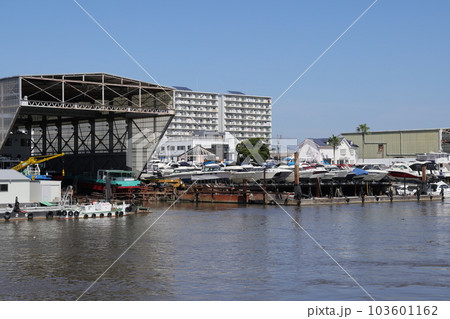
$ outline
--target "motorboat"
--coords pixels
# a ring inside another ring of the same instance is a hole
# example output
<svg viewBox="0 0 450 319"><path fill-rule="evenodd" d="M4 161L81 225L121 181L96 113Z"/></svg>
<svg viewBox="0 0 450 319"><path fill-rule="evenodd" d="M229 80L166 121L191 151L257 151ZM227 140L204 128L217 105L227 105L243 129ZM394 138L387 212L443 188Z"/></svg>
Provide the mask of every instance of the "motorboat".
<svg viewBox="0 0 450 319"><path fill-rule="evenodd" d="M335 165L329 165L324 167L327 171L328 172L323 175L322 180L326 181L337 180L344 180L351 170L347 169L343 169Z"/></svg>
<svg viewBox="0 0 450 319"><path fill-rule="evenodd" d="M421 180L423 178L422 177L418 172L413 170L407 163L394 163L391 167L387 169L389 176L393 177L395 180L400 181L413 181L417 182Z"/></svg>
<svg viewBox="0 0 450 319"><path fill-rule="evenodd" d="M196 174L193 174L191 178L193 182L194 181L222 181L229 180L232 173L228 171L223 170L223 167L218 164L214 163L210 163L208 164L204 164L201 171Z"/></svg>
<svg viewBox="0 0 450 319"><path fill-rule="evenodd" d="M154 159L156 160L152 160L147 163L145 171L141 173L140 178L142 180L161 177L161 170L167 168L168 164L161 161L162 160L158 160Z"/></svg>
<svg viewBox="0 0 450 319"><path fill-rule="evenodd" d="M444 182L442 181L441 181L434 183L430 183L427 192L428 195L435 196L439 196L443 195L446 196L450 196L450 186Z"/></svg>
<svg viewBox="0 0 450 319"><path fill-rule="evenodd" d="M386 165L382 164L360 164L355 166L357 168L367 172L369 176L370 177L367 177L361 176L365 174L363 174L353 177L357 179L360 178L365 180L369 180L373 178L375 180L380 180L387 176L388 174L388 168Z"/></svg>
<svg viewBox="0 0 450 319"><path fill-rule="evenodd" d="M266 181L272 181L276 183L281 183L285 182L286 178L292 174L293 174L293 169L287 168L274 167L270 168L266 168L265 174L266 176Z"/></svg>
<svg viewBox="0 0 450 319"><path fill-rule="evenodd" d="M432 167L433 169L433 175L439 175L439 177L448 178L450 177L450 154L443 152L429 152L431 153L419 154L416 155L416 160L420 162L430 162L436 164ZM432 172L427 172L428 175Z"/></svg>
<svg viewBox="0 0 450 319"><path fill-rule="evenodd" d="M252 165L248 164L249 165L233 166L228 166L224 168L224 171L230 171L231 173L230 180L235 183L241 183L245 180L249 182L254 182L262 180L264 177L264 167L256 167ZM267 175L266 178L267 180Z"/></svg>
<svg viewBox="0 0 450 319"><path fill-rule="evenodd" d="M435 163L431 161L416 161L410 163L409 166L412 170L417 172L419 175L423 175L422 174L423 167L425 167L425 174L428 176L439 176L441 172L440 171L439 166Z"/></svg>
<svg viewBox="0 0 450 319"><path fill-rule="evenodd" d="M299 165L299 180L305 180L321 178L328 172L323 165L319 164L314 164L302 163L300 164ZM287 177L286 180L287 183L294 183L295 175L293 172L292 174ZM295 166L293 166L292 169L294 171Z"/></svg>
<svg viewBox="0 0 450 319"><path fill-rule="evenodd" d="M179 166L179 167L172 170L174 171L170 174L165 176L164 178L169 179L179 179L183 181L184 182L188 182L192 181L192 176L197 174L201 172L201 168L200 168L196 166Z"/></svg>
<svg viewBox="0 0 450 319"><path fill-rule="evenodd" d="M418 189L418 184L413 185L411 184L407 184L403 185L397 185L395 186L395 190L397 195L408 196L412 196L416 194Z"/></svg>

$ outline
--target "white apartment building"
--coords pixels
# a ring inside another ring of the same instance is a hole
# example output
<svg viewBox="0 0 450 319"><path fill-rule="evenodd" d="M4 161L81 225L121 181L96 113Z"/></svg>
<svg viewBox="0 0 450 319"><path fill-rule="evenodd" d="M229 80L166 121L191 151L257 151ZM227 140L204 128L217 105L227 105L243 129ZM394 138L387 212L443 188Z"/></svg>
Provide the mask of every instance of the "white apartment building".
<svg viewBox="0 0 450 319"><path fill-rule="evenodd" d="M219 96L217 93L201 92L194 92L188 88L184 87L176 87L174 103L176 112L174 117L165 134L165 137L171 139L179 137L187 137L192 136L195 131L212 131L219 132Z"/></svg>
<svg viewBox="0 0 450 319"><path fill-rule="evenodd" d="M229 94L224 94L219 96L219 111L221 115L219 118L219 130L225 132L229 132L241 141L250 138L263 138L268 142L271 138L272 126L271 97L254 96L246 95L243 92L229 91Z"/></svg>
<svg viewBox="0 0 450 319"><path fill-rule="evenodd" d="M169 139L192 136L197 131L209 131L222 133L229 132L240 141L254 137L264 138L268 141L271 137L271 97L266 97L245 95L244 93L236 91L230 91L226 94L222 94L206 92L195 92L186 87L175 87L175 107L176 113L165 135Z"/></svg>

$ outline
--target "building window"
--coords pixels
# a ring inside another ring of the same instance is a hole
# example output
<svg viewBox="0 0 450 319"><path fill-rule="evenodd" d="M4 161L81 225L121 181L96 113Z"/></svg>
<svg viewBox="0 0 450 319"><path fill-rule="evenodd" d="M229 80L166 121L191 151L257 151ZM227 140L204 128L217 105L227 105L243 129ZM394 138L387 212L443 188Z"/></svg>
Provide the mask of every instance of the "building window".
<svg viewBox="0 0 450 319"><path fill-rule="evenodd" d="M0 192L8 192L8 184L0 184Z"/></svg>
<svg viewBox="0 0 450 319"><path fill-rule="evenodd" d="M164 151L165 149L165 147L163 146L161 146L161 151Z"/></svg>
<svg viewBox="0 0 450 319"><path fill-rule="evenodd" d="M185 146L184 145L182 146L177 146L177 150L181 151L180 150L182 151L183 150L185 150Z"/></svg>
<svg viewBox="0 0 450 319"><path fill-rule="evenodd" d="M170 146L170 150L173 151L175 150L175 146Z"/></svg>

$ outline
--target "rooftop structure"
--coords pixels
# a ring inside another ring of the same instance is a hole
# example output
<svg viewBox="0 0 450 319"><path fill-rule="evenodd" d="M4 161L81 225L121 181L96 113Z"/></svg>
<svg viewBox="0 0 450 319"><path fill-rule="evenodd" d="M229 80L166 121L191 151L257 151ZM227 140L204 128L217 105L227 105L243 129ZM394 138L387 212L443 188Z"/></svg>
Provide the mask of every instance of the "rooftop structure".
<svg viewBox="0 0 450 319"><path fill-rule="evenodd" d="M22 132L29 136L31 156L64 153L64 169L73 174L88 172L92 175L101 168L129 169L141 172L173 117L175 112L173 106L173 88L167 87L104 73L86 73L80 74L28 75L0 79L0 144L2 148L12 132ZM53 162L61 166L61 162Z"/></svg>

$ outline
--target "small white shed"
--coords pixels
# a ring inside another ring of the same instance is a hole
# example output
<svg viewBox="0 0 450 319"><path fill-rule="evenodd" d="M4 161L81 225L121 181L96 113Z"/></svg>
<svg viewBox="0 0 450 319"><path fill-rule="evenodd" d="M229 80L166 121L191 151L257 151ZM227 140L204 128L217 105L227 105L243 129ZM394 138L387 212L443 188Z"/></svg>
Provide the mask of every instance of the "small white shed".
<svg viewBox="0 0 450 319"><path fill-rule="evenodd" d="M14 170L8 169L0 169L0 204L14 204L17 195L19 202L23 203L30 202L30 179L18 172Z"/></svg>
<svg viewBox="0 0 450 319"><path fill-rule="evenodd" d="M39 202L43 201L50 202L59 202L61 199L61 181L53 180L37 180L31 181L30 196L30 202Z"/></svg>

